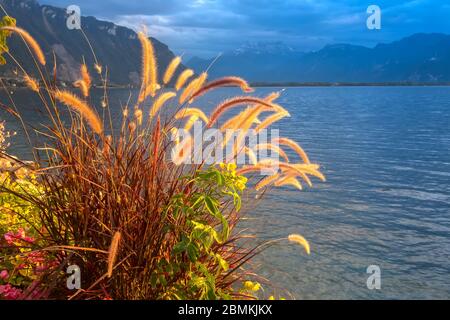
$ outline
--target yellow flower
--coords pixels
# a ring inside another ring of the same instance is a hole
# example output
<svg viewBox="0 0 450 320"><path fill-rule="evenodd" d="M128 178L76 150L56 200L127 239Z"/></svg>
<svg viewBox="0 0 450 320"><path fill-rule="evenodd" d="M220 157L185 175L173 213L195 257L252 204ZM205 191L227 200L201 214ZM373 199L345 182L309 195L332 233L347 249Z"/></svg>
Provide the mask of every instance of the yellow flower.
<svg viewBox="0 0 450 320"><path fill-rule="evenodd" d="M242 191L243 190L246 188L246 185L243 183L239 181L236 182L236 187L240 190Z"/></svg>
<svg viewBox="0 0 450 320"><path fill-rule="evenodd" d="M260 290L261 289L261 285L259 283L255 283L252 289L252 291L256 291L255 292Z"/></svg>
<svg viewBox="0 0 450 320"><path fill-rule="evenodd" d="M255 292L260 290L261 289L261 285L258 282L246 281L244 283L244 288L247 290Z"/></svg>
<svg viewBox="0 0 450 320"><path fill-rule="evenodd" d="M244 288L248 290L252 290L252 289L254 285L255 284L251 281L245 281L244 284Z"/></svg>

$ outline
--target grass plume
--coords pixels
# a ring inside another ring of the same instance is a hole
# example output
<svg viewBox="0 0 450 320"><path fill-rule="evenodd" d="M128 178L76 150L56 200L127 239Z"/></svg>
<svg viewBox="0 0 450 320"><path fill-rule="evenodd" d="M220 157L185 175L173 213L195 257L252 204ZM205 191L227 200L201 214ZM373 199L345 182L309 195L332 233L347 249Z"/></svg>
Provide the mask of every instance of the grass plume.
<svg viewBox="0 0 450 320"><path fill-rule="evenodd" d="M109 278L111 278L113 271L114 265L117 259L121 237L121 233L120 232L116 232L113 237L111 243L108 253L108 269L107 273Z"/></svg>
<svg viewBox="0 0 450 320"><path fill-rule="evenodd" d="M145 34L144 32L138 32L138 38L141 44L142 48L142 68L141 73L142 81L141 90L138 102L142 102L146 99L148 95L155 96L157 88L157 70L156 59L155 55L154 48L150 40Z"/></svg>
<svg viewBox="0 0 450 320"><path fill-rule="evenodd" d="M98 74L101 74L102 72L102 66L97 63L96 64L95 62L94 67Z"/></svg>
<svg viewBox="0 0 450 320"><path fill-rule="evenodd" d="M39 85L37 81L33 78L28 75L25 75L24 78L24 80L26 84L32 91L39 92Z"/></svg>
<svg viewBox="0 0 450 320"><path fill-rule="evenodd" d="M308 241L302 236L298 234L292 234L288 236L288 240L292 242L296 243L302 246L305 250L308 255L310 254L310 246Z"/></svg>
<svg viewBox="0 0 450 320"><path fill-rule="evenodd" d="M74 86L80 89L80 91L85 98L89 96L89 89L85 81L83 80L78 80L74 82Z"/></svg>
<svg viewBox="0 0 450 320"><path fill-rule="evenodd" d="M62 90L57 90L54 94L55 98L69 107L80 113L80 114L88 123L94 132L98 134L102 134L103 130L103 125L101 121L97 115L90 106L89 106L83 101L70 92Z"/></svg>
<svg viewBox="0 0 450 320"><path fill-rule="evenodd" d="M299 190L302 190L303 188L301 184L295 177L295 175L288 175L284 177L276 181L275 181L274 185L278 187L286 185L291 185L295 187Z"/></svg>
<svg viewBox="0 0 450 320"><path fill-rule="evenodd" d="M277 153L282 157L283 157L286 162L289 162L289 159L285 151L278 146L271 143L262 143L255 146L255 151L262 150L269 150L273 151Z"/></svg>
<svg viewBox="0 0 450 320"><path fill-rule="evenodd" d="M175 88L178 91L184 86L188 79L194 75L194 74L193 70L189 69L187 69L183 71L179 76L176 83Z"/></svg>
<svg viewBox="0 0 450 320"><path fill-rule="evenodd" d="M175 119L181 119L186 117L195 116L196 116L201 119L206 123L208 123L209 119L208 118L204 113L203 111L197 108L185 108L181 110L175 115Z"/></svg>
<svg viewBox="0 0 450 320"><path fill-rule="evenodd" d="M258 132L262 130L267 128L274 123L290 115L286 112L277 112L269 116L264 120L255 128L256 132Z"/></svg>
<svg viewBox="0 0 450 320"><path fill-rule="evenodd" d="M244 104L254 104L266 106L274 109L276 108L274 104L266 101L262 99L254 97L248 97L242 96L244 97L235 97L227 100L217 106L215 110L211 113L209 124L208 122L208 127L212 127L221 115L230 109Z"/></svg>
<svg viewBox="0 0 450 320"><path fill-rule="evenodd" d="M294 150L301 158L306 164L310 164L310 161L308 156L304 150L294 141L288 138L282 137L278 138L277 138L275 142L281 144L279 145L284 145L288 146Z"/></svg>
<svg viewBox="0 0 450 320"><path fill-rule="evenodd" d="M181 62L181 57L176 56L178 57L173 58L166 70L163 77L163 82L164 84L168 84L171 80L176 70L180 64Z"/></svg>
<svg viewBox="0 0 450 320"><path fill-rule="evenodd" d="M253 90L244 79L237 77L226 77L208 83L204 86L196 91L192 96L192 100L193 99L197 98L205 94L209 91L220 87L231 86L236 86L241 88L244 92L248 93L253 92Z"/></svg>
<svg viewBox="0 0 450 320"><path fill-rule="evenodd" d="M36 41L28 32L23 29L18 27L9 26L5 26L0 28L0 30L10 31L19 34L22 38L29 46L35 54L36 57L40 64L45 65L46 63L45 55L44 55L42 50L38 43Z"/></svg>
<svg viewBox="0 0 450 320"><path fill-rule="evenodd" d="M157 97L154 102L151 109L150 114L152 117L156 115L164 104L169 100L175 97L177 93L169 91L162 94Z"/></svg>
<svg viewBox="0 0 450 320"><path fill-rule="evenodd" d="M180 104L184 104L187 100L191 98L193 93L198 90L202 87L207 78L207 73L205 72L199 76L190 82L190 83L184 90L180 96L179 101Z"/></svg>

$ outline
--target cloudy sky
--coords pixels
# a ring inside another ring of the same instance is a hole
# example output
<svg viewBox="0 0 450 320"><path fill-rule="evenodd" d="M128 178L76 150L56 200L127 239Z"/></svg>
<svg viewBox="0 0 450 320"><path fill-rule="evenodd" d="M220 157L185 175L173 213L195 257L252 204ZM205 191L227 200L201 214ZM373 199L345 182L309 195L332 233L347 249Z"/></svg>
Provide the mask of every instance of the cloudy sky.
<svg viewBox="0 0 450 320"><path fill-rule="evenodd" d="M136 29L143 25L147 25L149 34L165 43L178 54L183 53L189 56L196 55L203 57L210 57L222 52L234 49L247 42L265 42L282 41L288 45L304 51L321 49L325 44L340 43L348 43L372 46L380 42L390 42L418 32L440 32L450 34L450 1L435 0L254 0L78 0L40 0L44 4L50 4L62 7L72 4L78 5L81 9L82 15L90 15ZM381 8L381 30L370 30L366 27L367 7L374 4Z"/></svg>

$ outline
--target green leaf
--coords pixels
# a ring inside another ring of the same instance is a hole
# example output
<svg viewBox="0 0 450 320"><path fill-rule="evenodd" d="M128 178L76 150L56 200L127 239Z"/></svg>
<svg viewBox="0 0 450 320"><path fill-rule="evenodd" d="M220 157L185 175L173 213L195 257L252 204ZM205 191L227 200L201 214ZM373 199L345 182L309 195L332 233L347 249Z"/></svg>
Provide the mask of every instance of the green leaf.
<svg viewBox="0 0 450 320"><path fill-rule="evenodd" d="M187 247L187 243L184 241L178 243L174 246L172 251L173 255L177 255L185 251L186 251Z"/></svg>
<svg viewBox="0 0 450 320"><path fill-rule="evenodd" d="M166 286L167 284L167 282L164 276L165 275L160 275L158 278L160 284L163 284L161 285Z"/></svg>
<svg viewBox="0 0 450 320"><path fill-rule="evenodd" d="M216 174L217 183L219 186L223 186L225 183L225 179L222 173L221 172L216 170L215 172Z"/></svg>
<svg viewBox="0 0 450 320"><path fill-rule="evenodd" d="M3 64L2 65L6 63L6 61L2 55L4 52L8 52L9 50L6 42L7 38L11 35L11 31L0 31L0 64ZM13 18L8 16L4 16L0 21L0 27L7 26L15 26L17 21Z"/></svg>
<svg viewBox="0 0 450 320"><path fill-rule="evenodd" d="M206 207L211 214L216 217L217 217L218 211L218 209L214 203L212 198L208 196L205 196L204 200Z"/></svg>
<svg viewBox="0 0 450 320"><path fill-rule="evenodd" d="M226 261L225 258L224 260L220 254L216 254L216 259L219 264L219 265L224 271L228 271L229 267L229 265Z"/></svg>
<svg viewBox="0 0 450 320"><path fill-rule="evenodd" d="M229 227L228 221L222 215L221 223L222 221L222 242L225 242L229 237L230 232Z"/></svg>
<svg viewBox="0 0 450 320"><path fill-rule="evenodd" d="M197 199L195 201L191 206L191 208L195 208L202 200L203 202L204 196L205 195L199 195Z"/></svg>
<svg viewBox="0 0 450 320"><path fill-rule="evenodd" d="M188 244L187 249L187 253L188 257L191 262L195 262L197 260L198 254L198 250L197 246L193 243L192 242Z"/></svg>
<svg viewBox="0 0 450 320"><path fill-rule="evenodd" d="M157 283L158 278L156 273L152 273L151 277L150 278L150 282L151 286L154 290L155 287L156 289Z"/></svg>
<svg viewBox="0 0 450 320"><path fill-rule="evenodd" d="M165 272L168 272L166 273L172 274L173 272L172 264L167 264L167 266L165 268Z"/></svg>

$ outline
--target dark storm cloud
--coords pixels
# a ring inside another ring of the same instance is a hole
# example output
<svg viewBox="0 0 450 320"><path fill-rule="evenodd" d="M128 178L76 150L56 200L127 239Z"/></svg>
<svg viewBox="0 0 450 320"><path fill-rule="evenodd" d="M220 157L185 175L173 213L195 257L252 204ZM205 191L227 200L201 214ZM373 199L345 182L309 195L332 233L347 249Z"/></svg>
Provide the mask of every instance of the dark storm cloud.
<svg viewBox="0 0 450 320"><path fill-rule="evenodd" d="M151 14L169 14L186 9L184 5L187 1L179 0L42 0L41 4L48 4L60 7L66 7L69 5L77 5L82 8L83 14L106 17L112 17L124 14L136 14L140 13Z"/></svg>
<svg viewBox="0 0 450 320"><path fill-rule="evenodd" d="M167 44L176 51L206 56L232 49L247 41L282 41L294 47L304 50L318 49L328 43L344 42L372 46L379 42L389 42L417 32L437 32L450 33L450 5L446 1L428 0L344 0L340 1L326 0L146 0L104 0L100 1L86 0L46 0L45 3L61 6L76 4L80 6L83 14L93 15L104 19L108 19L120 24L136 28L144 23L149 26L149 33ZM382 29L378 31L371 31L366 28L367 7L372 4L380 6L382 10Z"/></svg>

